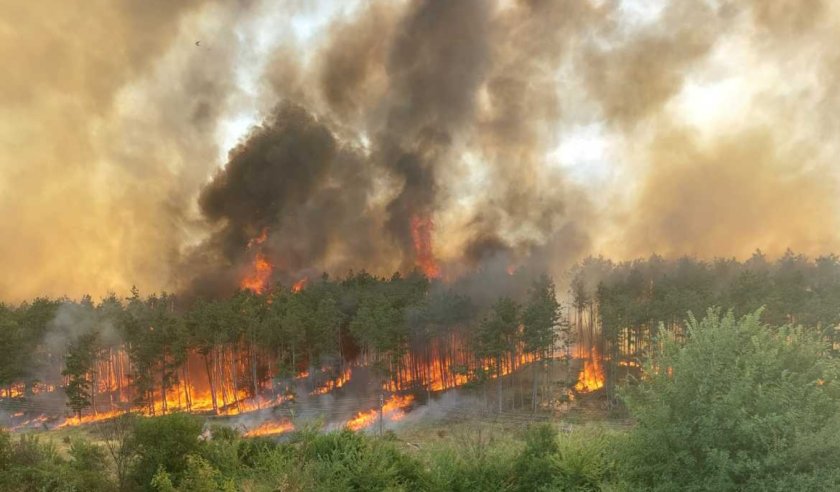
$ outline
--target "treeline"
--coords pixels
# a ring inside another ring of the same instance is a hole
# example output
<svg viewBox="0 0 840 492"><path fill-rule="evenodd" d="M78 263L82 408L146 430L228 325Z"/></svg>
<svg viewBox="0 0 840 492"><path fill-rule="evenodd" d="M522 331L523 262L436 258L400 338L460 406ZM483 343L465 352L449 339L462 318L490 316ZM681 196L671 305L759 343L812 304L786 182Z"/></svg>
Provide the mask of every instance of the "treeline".
<svg viewBox="0 0 840 492"><path fill-rule="evenodd" d="M382 437L348 431L324 432L313 422L280 439L244 438L228 427L204 427L199 416L178 413L154 418L136 418L129 414L86 429L90 441L77 432L68 437L62 453L56 445L27 434L15 436L0 431L0 489L12 491L44 490L127 491L358 491L365 490L525 492L539 490L604 491L835 491L840 487L840 359L826 356L829 345L815 332L789 326L768 326L759 321L760 311L740 318L718 310L709 310L704 320L688 319L685 342L665 341L661 351L644 362L645 378L620 393L636 425L628 429L608 431L595 426L572 427L544 424L511 430L512 421L499 425L432 423L399 436L388 432Z"/></svg>
<svg viewBox="0 0 840 492"><path fill-rule="evenodd" d="M131 407L149 415L177 410L242 411L245 399L283 397L290 387L282 382L297 378L312 378L314 386L343 376L351 365L362 364L374 367L384 386L394 391L419 387L435 390L496 378L501 396L501 376L529 361L548 358L561 331L560 310L551 279L540 276L518 300L503 296L490 306L479 306L466 295L431 282L420 274L379 278L363 272L335 280L324 276L296 292L279 285L262 295L244 289L228 299L200 300L184 307L171 293L142 297L135 288L126 300L112 295L96 303L88 296L79 301L40 299L17 306L0 305L0 352L10 356L0 358L0 396L25 398L62 387L69 406L79 417L84 411ZM532 394L536 406L537 383Z"/></svg>
<svg viewBox="0 0 840 492"><path fill-rule="evenodd" d="M571 284L570 321L582 339L591 338L606 357L608 392L614 396L615 376L621 366L637 366L639 361L659 348L664 337L684 341L686 313L703 314L709 306L718 306L732 310L737 315L745 315L763 307L762 320L775 325L792 324L805 326L837 348L840 336L840 258L833 255L812 259L789 251L775 261L769 261L760 251L744 262L731 259L701 260L689 257L670 260L655 256L642 260L617 263L601 258L589 258L578 266Z"/></svg>

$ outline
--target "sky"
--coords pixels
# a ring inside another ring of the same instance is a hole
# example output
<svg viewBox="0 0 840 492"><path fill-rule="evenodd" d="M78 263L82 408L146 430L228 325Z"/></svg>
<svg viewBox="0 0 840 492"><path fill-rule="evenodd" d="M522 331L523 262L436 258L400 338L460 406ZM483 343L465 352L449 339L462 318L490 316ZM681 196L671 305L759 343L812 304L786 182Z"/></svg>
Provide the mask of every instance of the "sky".
<svg viewBox="0 0 840 492"><path fill-rule="evenodd" d="M249 258L248 240L267 229L272 257L292 276L304 271L367 269L383 274L412 266L419 254L410 224L430 221L433 256L453 274L496 259L560 272L589 254L627 260L648 255L746 258L759 248L773 257L789 249L813 256L837 252L840 241L838 138L840 115L840 6L829 0L705 0L463 1L456 6L430 0L372 1L152 1L142 3L0 0L0 55L9 68L0 82L0 301L14 302L39 296L126 293L133 284L145 291L178 290L207 280L208 270L235 277ZM314 144L330 147L321 164L304 163L314 152L295 141L315 134Z"/></svg>

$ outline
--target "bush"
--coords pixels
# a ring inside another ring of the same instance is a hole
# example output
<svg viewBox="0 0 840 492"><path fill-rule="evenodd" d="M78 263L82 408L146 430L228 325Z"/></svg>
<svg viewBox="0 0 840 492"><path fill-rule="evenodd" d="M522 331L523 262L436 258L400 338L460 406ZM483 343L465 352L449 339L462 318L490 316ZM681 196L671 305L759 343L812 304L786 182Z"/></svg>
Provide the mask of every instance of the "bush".
<svg viewBox="0 0 840 492"><path fill-rule="evenodd" d="M109 471L107 467L107 456L105 448L82 439L76 439L71 442L69 453L71 458L69 466L72 470L73 482L76 486L74 490L95 491L115 490L115 484L109 479Z"/></svg>
<svg viewBox="0 0 840 492"><path fill-rule="evenodd" d="M840 426L837 421L840 410L840 391L837 360L827 355L829 348L824 342L800 329L790 327L770 328L759 321L760 311L738 320L730 313L722 316L719 310L710 310L704 320L688 319L688 339L682 347L665 341L662 353L650 361L640 384L623 395L628 407L637 422L622 453L623 471L638 487L659 490L765 490L777 482L789 490L840 489L834 469L840 468Z"/></svg>
<svg viewBox="0 0 840 492"><path fill-rule="evenodd" d="M423 484L423 471L419 462L396 448L393 442L368 437L362 433L357 433L347 430L322 434L314 432L301 432L300 441L296 443L302 465L307 466L312 474L316 490L344 490L363 491L386 490L417 490Z"/></svg>
<svg viewBox="0 0 840 492"><path fill-rule="evenodd" d="M513 490L514 485L511 481L514 474L513 467L519 449L512 443L498 440L491 434L487 434L480 428L475 431L469 431L462 437L457 445L441 447L429 450L425 453L429 461L430 491L443 490L456 492L479 491L506 491Z"/></svg>
<svg viewBox="0 0 840 492"><path fill-rule="evenodd" d="M558 440L558 433L554 426L546 423L529 427L525 433L525 447L517 457L513 466L515 490L525 492L545 489L555 484L558 478L557 457L560 448Z"/></svg>
<svg viewBox="0 0 840 492"><path fill-rule="evenodd" d="M179 481L182 473L187 467L188 463L187 457L191 455L200 455L201 442L199 438L202 428L202 423L197 417L181 413L176 413L159 417L137 419L131 443L137 458L131 474L136 484L142 488L150 489L152 479L160 469L169 474L176 485Z"/></svg>

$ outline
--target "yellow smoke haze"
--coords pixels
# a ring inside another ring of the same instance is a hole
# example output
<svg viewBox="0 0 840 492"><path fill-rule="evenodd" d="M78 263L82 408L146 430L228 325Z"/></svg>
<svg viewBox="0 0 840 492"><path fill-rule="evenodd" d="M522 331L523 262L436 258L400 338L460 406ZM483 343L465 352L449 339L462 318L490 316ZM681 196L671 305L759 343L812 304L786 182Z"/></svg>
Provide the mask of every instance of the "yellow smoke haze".
<svg viewBox="0 0 840 492"><path fill-rule="evenodd" d="M840 6L828 0L516 1L355 1L273 2L0 0L0 191L0 303L42 296L125 294L133 284L145 292L194 288L202 282L227 282L248 264L248 237L267 229L266 247L280 271L292 278L364 268L382 275L414 265L409 220L413 215L434 220L433 250L447 271L459 273L489 261L561 270L591 253L624 259L652 254L747 257L758 248L774 257L789 248L811 256L840 251L837 157L840 153ZM605 151L560 153L557 149L581 128L593 129L599 141L575 140ZM336 150L325 155L288 138L311 131ZM301 122L272 120L278 114L294 114ZM199 201L208 189L216 190L214 200ZM222 173L228 161L241 167Z"/></svg>

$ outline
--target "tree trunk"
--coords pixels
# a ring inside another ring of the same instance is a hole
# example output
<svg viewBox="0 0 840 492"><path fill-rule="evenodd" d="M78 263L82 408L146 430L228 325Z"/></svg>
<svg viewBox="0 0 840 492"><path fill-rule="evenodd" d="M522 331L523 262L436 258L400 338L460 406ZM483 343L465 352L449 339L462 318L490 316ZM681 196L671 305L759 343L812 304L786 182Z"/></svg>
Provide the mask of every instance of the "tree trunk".
<svg viewBox="0 0 840 492"><path fill-rule="evenodd" d="M253 385L253 396L256 400L259 394L259 390L257 376L257 354L255 342L252 335L251 350L251 374Z"/></svg>
<svg viewBox="0 0 840 492"><path fill-rule="evenodd" d="M538 376L537 369L538 361L535 360L532 364L532 412L536 414L537 406L537 396L538 380Z"/></svg>
<svg viewBox="0 0 840 492"><path fill-rule="evenodd" d="M209 358L209 353L203 355L204 360L209 384L211 393L212 406L214 411L214 413L218 413L217 397L216 392L213 375L213 371L211 369L211 364Z"/></svg>
<svg viewBox="0 0 840 492"><path fill-rule="evenodd" d="M496 358L497 389L498 409L499 414L501 414L503 410L503 402L502 395L503 397L502 386L502 368L501 361L502 363L501 355L498 355Z"/></svg>

